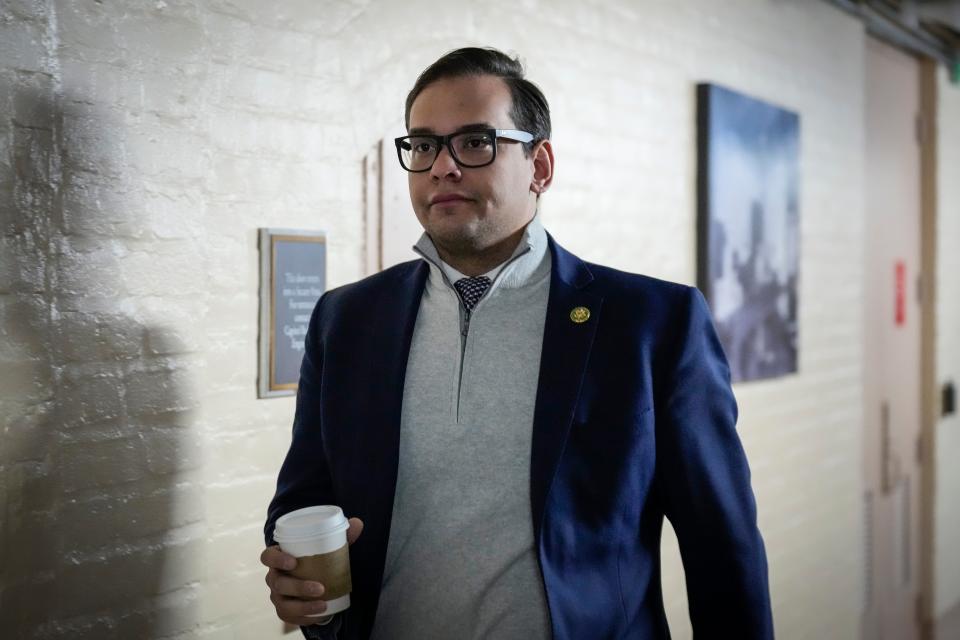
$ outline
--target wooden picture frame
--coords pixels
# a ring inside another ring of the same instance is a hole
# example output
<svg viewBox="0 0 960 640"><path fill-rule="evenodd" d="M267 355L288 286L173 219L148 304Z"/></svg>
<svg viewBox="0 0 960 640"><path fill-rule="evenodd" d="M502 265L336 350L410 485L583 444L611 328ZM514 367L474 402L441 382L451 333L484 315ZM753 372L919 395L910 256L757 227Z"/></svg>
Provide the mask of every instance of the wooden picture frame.
<svg viewBox="0 0 960 640"><path fill-rule="evenodd" d="M260 296L258 398L290 396L296 393L305 337L313 309L326 288L326 235L319 231L291 229L261 228L259 232L260 264Z"/></svg>

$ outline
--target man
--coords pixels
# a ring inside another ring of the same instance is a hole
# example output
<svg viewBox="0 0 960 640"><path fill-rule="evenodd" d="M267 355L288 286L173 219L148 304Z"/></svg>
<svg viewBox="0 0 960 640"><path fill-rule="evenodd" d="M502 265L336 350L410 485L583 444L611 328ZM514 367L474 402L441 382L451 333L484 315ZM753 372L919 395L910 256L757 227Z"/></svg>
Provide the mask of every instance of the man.
<svg viewBox="0 0 960 640"><path fill-rule="evenodd" d="M267 580L279 618L302 626L307 637L363 639L450 638L668 638L660 588L659 550L662 519L667 515L677 532L687 580L691 618L697 638L772 638L767 570L744 453L735 431L736 409L727 366L703 299L695 289L586 263L562 249L544 230L537 214L538 199L551 185L554 163L547 102L516 61L495 50L468 48L449 53L423 72L407 99L407 136L397 140L398 158L408 173L411 202L425 233L414 249L423 257L328 293L317 303L306 338L291 448L283 465L265 529ZM307 617L323 613L322 586L287 575L296 562L272 544L275 519L297 508L326 503L340 505L351 519L352 607L332 619Z"/></svg>

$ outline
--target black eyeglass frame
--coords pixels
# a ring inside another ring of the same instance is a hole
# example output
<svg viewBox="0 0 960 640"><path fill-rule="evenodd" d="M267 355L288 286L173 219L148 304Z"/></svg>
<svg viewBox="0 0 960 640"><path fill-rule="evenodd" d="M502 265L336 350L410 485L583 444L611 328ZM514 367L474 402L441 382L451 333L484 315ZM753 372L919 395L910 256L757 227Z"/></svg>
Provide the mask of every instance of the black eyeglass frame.
<svg viewBox="0 0 960 640"><path fill-rule="evenodd" d="M514 142L529 143L534 140L534 135L526 131L511 129L499 129L490 128L482 129L459 131L446 135L424 134L409 135L395 138L395 144L399 161L402 168L411 173L421 173L431 170L443 146L446 146L451 157L458 166L464 168L479 168L490 165L496 160L497 154L498 140L502 139ZM482 164L474 165L464 163L458 158L449 140L457 136L477 133L490 135L493 140L493 154L490 160ZM411 138L425 138L433 140L437 143L437 150L433 160L428 167L418 170L409 169L403 162L401 144Z"/></svg>

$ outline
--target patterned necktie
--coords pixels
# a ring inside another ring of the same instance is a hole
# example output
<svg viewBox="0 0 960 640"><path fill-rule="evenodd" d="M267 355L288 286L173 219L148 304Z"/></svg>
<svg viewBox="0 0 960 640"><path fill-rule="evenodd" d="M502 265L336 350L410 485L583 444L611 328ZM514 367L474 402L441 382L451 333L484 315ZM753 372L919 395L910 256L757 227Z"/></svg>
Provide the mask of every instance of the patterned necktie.
<svg viewBox="0 0 960 640"><path fill-rule="evenodd" d="M483 296L491 284L491 280L484 275L479 277L473 277L463 278L455 282L454 286L468 311L472 311L478 302Z"/></svg>

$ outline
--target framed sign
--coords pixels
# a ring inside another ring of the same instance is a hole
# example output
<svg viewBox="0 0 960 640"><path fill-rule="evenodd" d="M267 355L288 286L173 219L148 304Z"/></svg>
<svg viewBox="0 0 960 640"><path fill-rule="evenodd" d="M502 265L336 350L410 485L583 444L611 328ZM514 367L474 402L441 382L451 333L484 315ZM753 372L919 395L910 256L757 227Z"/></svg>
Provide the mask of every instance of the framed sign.
<svg viewBox="0 0 960 640"><path fill-rule="evenodd" d="M259 232L260 256L260 304L258 398L295 395L298 382L300 366L304 351L304 342L313 308L325 290L326 263L326 238L323 232L300 230L262 228Z"/></svg>
<svg viewBox="0 0 960 640"><path fill-rule="evenodd" d="M798 371L798 305L800 193L799 162L800 118L794 112L714 84L698 85L698 180L699 202L698 225L698 285L708 300L735 382L775 378Z"/></svg>

